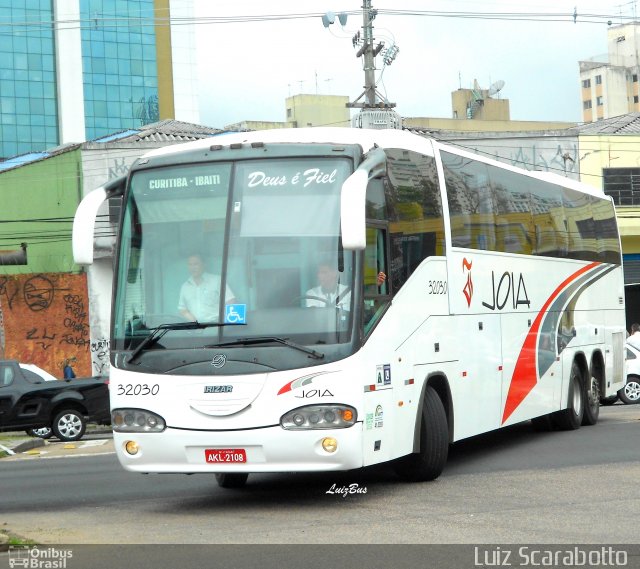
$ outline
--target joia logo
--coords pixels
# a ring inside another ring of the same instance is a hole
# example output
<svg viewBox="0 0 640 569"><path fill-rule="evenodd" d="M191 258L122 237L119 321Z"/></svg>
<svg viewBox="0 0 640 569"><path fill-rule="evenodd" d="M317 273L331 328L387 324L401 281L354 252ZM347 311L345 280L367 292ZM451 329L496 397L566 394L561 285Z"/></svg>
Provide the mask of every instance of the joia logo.
<svg viewBox="0 0 640 569"><path fill-rule="evenodd" d="M226 356L223 354L218 354L214 356L212 360L211 365L217 368L220 368L224 366L226 362Z"/></svg>

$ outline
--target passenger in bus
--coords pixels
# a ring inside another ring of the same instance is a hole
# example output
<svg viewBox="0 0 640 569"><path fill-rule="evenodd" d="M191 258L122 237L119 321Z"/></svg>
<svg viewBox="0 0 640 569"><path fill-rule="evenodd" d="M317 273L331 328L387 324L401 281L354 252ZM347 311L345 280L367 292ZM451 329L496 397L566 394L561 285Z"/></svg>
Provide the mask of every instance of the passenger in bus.
<svg viewBox="0 0 640 569"><path fill-rule="evenodd" d="M190 277L181 287L178 305L178 309L184 318L191 321L206 322L216 322L219 318L219 304L221 293L221 276L205 272L204 262L200 254L192 254L187 259L187 265ZM234 292L226 285L225 296L225 304L235 303Z"/></svg>
<svg viewBox="0 0 640 569"><path fill-rule="evenodd" d="M631 334L625 341L630 344L635 348L640 349L640 324L636 323L633 323L630 330Z"/></svg>

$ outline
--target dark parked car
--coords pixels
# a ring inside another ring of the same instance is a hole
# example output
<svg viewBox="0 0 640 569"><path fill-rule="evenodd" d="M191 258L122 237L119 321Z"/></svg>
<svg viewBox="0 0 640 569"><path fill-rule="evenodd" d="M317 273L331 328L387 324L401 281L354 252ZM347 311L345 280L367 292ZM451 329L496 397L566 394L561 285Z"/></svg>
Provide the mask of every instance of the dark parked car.
<svg viewBox="0 0 640 569"><path fill-rule="evenodd" d="M108 380L101 377L65 380L58 380L43 370L30 364L22 364L14 360L0 360L0 431L28 430L50 429L62 441L77 441L84 435L88 421L107 425L110 421ZM47 431L41 431L39 436L46 435Z"/></svg>

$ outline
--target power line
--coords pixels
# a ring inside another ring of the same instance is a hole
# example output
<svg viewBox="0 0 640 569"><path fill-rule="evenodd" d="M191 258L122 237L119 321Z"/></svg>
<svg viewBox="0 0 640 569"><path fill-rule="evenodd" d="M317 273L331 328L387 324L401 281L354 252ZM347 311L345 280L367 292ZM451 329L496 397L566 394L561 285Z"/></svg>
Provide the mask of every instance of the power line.
<svg viewBox="0 0 640 569"><path fill-rule="evenodd" d="M134 17L120 16L91 16L79 19L6 21L0 16L0 28L33 28L37 27L48 28L55 26L65 29L97 29L131 27L143 27L193 25L248 23L256 22L265 23L280 21L320 18L325 14L318 12L308 13L263 14L253 15L176 17L172 16L159 16L154 15ZM618 21L633 21L635 17L609 14L562 12L490 12L466 11L409 10L377 8L377 15L441 18L495 20L504 21L520 21L610 24L614 19ZM353 10L342 12L348 15L359 15L360 11Z"/></svg>

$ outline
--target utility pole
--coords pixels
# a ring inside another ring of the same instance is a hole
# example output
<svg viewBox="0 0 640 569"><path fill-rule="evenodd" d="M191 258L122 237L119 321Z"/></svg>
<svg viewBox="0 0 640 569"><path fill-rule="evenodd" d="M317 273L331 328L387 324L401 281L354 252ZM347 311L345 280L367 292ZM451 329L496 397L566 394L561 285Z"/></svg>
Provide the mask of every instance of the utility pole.
<svg viewBox="0 0 640 569"><path fill-rule="evenodd" d="M384 43L380 42L377 46L374 45L373 28L373 22L378 12L372 8L372 0L363 0L362 11L363 9L363 16L362 37L359 31L353 39L354 46L362 41L362 44L355 57L363 57L363 67L365 74L365 83L363 93L352 103L347 103L347 107L364 109L371 108L391 108L395 107L395 103L391 103L385 100L376 90L375 73L376 69L375 64L375 57L384 48ZM357 102L364 97L365 102Z"/></svg>
<svg viewBox="0 0 640 569"><path fill-rule="evenodd" d="M360 108L360 113L352 118L352 126L356 128L393 129L402 129L402 117L392 109L397 105L390 102L376 90L375 68L375 57L382 52L384 66L390 65L400 50L393 39L387 48L383 40L376 44L373 35L373 21L378 13L372 6L372 0L363 0L362 11L363 24L361 29L352 38L353 47L358 49L356 57L363 57L363 67L365 74L365 81L364 90L354 102L345 103L347 108ZM333 12L327 12L322 18L323 26L328 27L335 22L336 16ZM339 13L338 18L342 26L346 25L347 13Z"/></svg>

